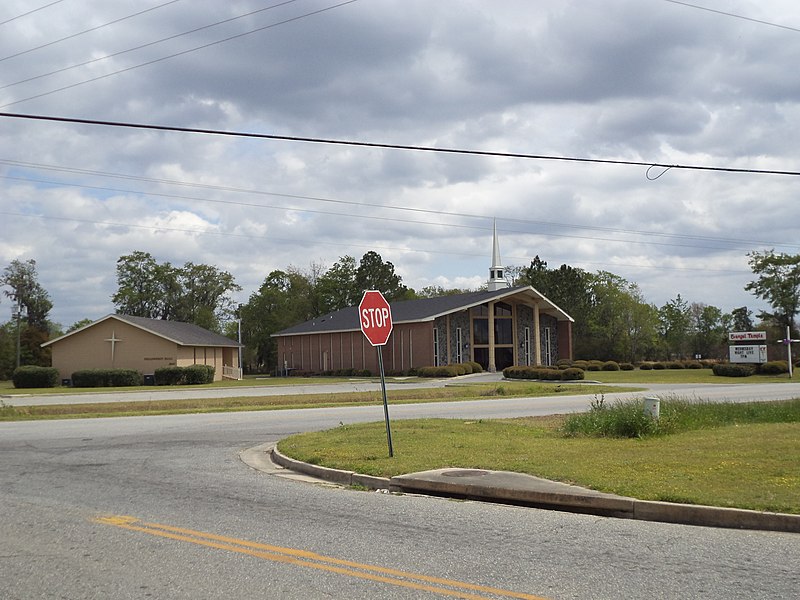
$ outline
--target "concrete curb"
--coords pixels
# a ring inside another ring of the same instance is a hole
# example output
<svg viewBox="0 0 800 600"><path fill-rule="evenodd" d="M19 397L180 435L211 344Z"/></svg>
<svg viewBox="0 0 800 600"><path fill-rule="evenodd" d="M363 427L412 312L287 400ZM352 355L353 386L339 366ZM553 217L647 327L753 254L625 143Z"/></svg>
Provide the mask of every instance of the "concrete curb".
<svg viewBox="0 0 800 600"><path fill-rule="evenodd" d="M278 451L276 446L269 451L273 462L285 468L340 485L351 486L358 485L372 490L389 489L390 479L360 474L350 471L339 470L306 463L287 457Z"/></svg>
<svg viewBox="0 0 800 600"><path fill-rule="evenodd" d="M327 481L347 486L358 485L372 490L385 489L398 493L416 493L481 501L630 519L700 526L800 533L800 515L765 512L739 509L641 500L609 494L517 473L471 469L443 469L397 476L390 479L371 476L309 464L287 457L273 447L269 451L273 462L285 468Z"/></svg>

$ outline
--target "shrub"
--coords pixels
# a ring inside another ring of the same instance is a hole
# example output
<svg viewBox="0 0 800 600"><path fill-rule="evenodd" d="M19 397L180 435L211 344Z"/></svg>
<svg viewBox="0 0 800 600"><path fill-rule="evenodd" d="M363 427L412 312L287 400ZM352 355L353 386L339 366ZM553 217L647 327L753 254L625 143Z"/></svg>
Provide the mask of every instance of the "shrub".
<svg viewBox="0 0 800 600"><path fill-rule="evenodd" d="M156 368L154 372L155 385L178 385L183 382L184 371L182 367L172 366Z"/></svg>
<svg viewBox="0 0 800 600"><path fill-rule="evenodd" d="M214 382L215 368L208 365L196 364L185 367L184 372L184 383L188 385L206 384Z"/></svg>
<svg viewBox="0 0 800 600"><path fill-rule="evenodd" d="M135 370L129 369L86 369L77 371L72 374L72 383L74 387L121 387L138 386L143 384L143 378L141 373Z"/></svg>
<svg viewBox="0 0 800 600"><path fill-rule="evenodd" d="M699 361L694 360L690 361L685 362L685 368L690 369L703 369L703 364Z"/></svg>
<svg viewBox="0 0 800 600"><path fill-rule="evenodd" d="M471 372L476 373L480 373L484 372L482 366L478 363L473 361L473 362L468 363L472 366L473 371Z"/></svg>
<svg viewBox="0 0 800 600"><path fill-rule="evenodd" d="M417 376L422 377L440 378L443 377L454 377L463 374L463 369L458 369L456 365L445 365L447 366L430 367L421 367L417 369Z"/></svg>
<svg viewBox="0 0 800 600"><path fill-rule="evenodd" d="M755 367L748 364L724 363L720 363L713 366L712 369L713 374L718 376L733 377L745 377L753 375L755 372Z"/></svg>
<svg viewBox="0 0 800 600"><path fill-rule="evenodd" d="M27 365L29 366L21 366L15 369L12 375L12 380L15 388L41 388L56 387L59 382L59 373L57 369L50 367L46 367Z"/></svg>
<svg viewBox="0 0 800 600"><path fill-rule="evenodd" d="M679 369L684 369L684 363L680 361L671 361L666 365L668 369L678 370Z"/></svg>
<svg viewBox="0 0 800 600"><path fill-rule="evenodd" d="M660 362L655 362L653 363L652 364L652 368L655 370L664 370L666 369L666 365L664 363Z"/></svg>
<svg viewBox="0 0 800 600"><path fill-rule="evenodd" d="M653 363L649 362L644 362L639 366L640 370L652 370L653 368Z"/></svg>
<svg viewBox="0 0 800 600"><path fill-rule="evenodd" d="M464 369L464 374L472 374L474 371L471 363L460 363L459 366L460 367Z"/></svg>
<svg viewBox="0 0 800 600"><path fill-rule="evenodd" d="M585 370L592 371L599 371L602 369L603 365L603 361L596 360L592 360L588 362L587 367Z"/></svg>
<svg viewBox="0 0 800 600"><path fill-rule="evenodd" d="M577 361L573 361L572 366L576 368L579 368L585 371L588 367L588 362L584 360L575 360Z"/></svg>
<svg viewBox="0 0 800 600"><path fill-rule="evenodd" d="M775 361L771 361L764 363L757 368L757 373L768 375L776 375L788 373L788 361L782 360Z"/></svg>
<svg viewBox="0 0 800 600"><path fill-rule="evenodd" d="M631 371L635 370L635 366L631 363L627 362L624 362L619 365L621 370L624 371Z"/></svg>
<svg viewBox="0 0 800 600"><path fill-rule="evenodd" d="M561 371L561 379L565 381L582 380L585 378L585 372L581 369L573 367L569 367Z"/></svg>
<svg viewBox="0 0 800 600"><path fill-rule="evenodd" d="M573 366L573 362L569 359L560 359L556 362L556 366L560 368L567 368Z"/></svg>
<svg viewBox="0 0 800 600"><path fill-rule="evenodd" d="M608 361L604 362L601 368L604 371L619 371L620 369L620 364L615 361Z"/></svg>

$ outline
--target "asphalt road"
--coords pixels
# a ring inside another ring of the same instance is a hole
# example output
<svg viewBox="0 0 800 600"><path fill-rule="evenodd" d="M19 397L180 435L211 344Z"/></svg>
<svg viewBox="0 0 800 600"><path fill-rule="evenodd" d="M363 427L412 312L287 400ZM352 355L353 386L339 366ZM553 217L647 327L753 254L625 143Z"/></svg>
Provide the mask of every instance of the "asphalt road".
<svg viewBox="0 0 800 600"><path fill-rule="evenodd" d="M295 432L383 418L380 406L306 410L37 422L0 423L0 599L59 598L74 600L92 598L509 598L795 598L800 585L800 540L796 534L728 530L631 521L425 497L387 495L311 485L252 470L239 461L239 451ZM393 419L419 416L488 417L561 412L578 408L577 400L545 398L399 406L391 406Z"/></svg>

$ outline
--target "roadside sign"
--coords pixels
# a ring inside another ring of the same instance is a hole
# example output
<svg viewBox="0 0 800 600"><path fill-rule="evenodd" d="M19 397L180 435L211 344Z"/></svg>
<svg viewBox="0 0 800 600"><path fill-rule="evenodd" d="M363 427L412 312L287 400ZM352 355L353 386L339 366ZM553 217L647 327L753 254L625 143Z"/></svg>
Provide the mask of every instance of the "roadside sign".
<svg viewBox="0 0 800 600"><path fill-rule="evenodd" d="M767 345L736 345L729 347L729 358L731 363L763 363L767 362Z"/></svg>
<svg viewBox="0 0 800 600"><path fill-rule="evenodd" d="M372 290L365 292L359 305L359 317L361 330L369 341L374 346L381 346L386 344L393 328L391 309L388 303L380 291Z"/></svg>
<svg viewBox="0 0 800 600"><path fill-rule="evenodd" d="M734 342L742 342L763 341L767 341L767 332L763 331L751 331L749 332L729 332L729 341Z"/></svg>
<svg viewBox="0 0 800 600"><path fill-rule="evenodd" d="M358 310L361 331L372 345L376 347L380 377L387 437L389 457L393 457L393 449L387 399L386 390L382 346L386 344L393 328L391 309L388 303L379 290L366 290L359 305Z"/></svg>

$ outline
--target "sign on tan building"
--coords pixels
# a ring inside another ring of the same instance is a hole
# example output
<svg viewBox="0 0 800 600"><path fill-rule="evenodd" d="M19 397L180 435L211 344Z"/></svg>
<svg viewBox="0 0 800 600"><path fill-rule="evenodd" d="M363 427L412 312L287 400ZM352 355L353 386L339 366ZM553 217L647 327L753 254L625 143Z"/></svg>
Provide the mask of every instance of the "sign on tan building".
<svg viewBox="0 0 800 600"><path fill-rule="evenodd" d="M151 376L159 367L201 364L215 367L215 381L225 378L240 379L239 344L235 341L192 324L123 315L108 315L91 324L43 344L52 350L52 366L58 369L61 379L71 379L73 372L86 369L132 369Z"/></svg>

